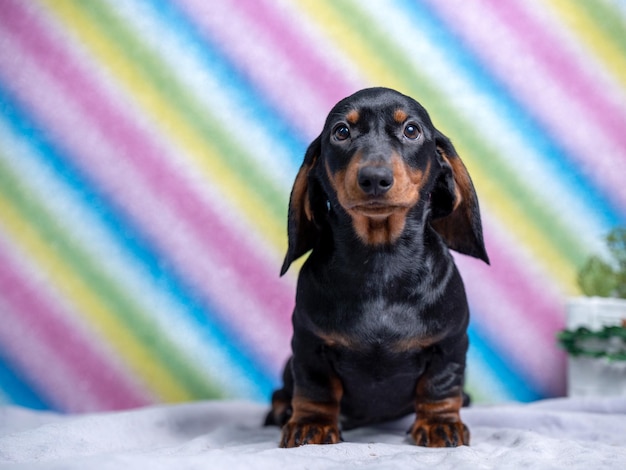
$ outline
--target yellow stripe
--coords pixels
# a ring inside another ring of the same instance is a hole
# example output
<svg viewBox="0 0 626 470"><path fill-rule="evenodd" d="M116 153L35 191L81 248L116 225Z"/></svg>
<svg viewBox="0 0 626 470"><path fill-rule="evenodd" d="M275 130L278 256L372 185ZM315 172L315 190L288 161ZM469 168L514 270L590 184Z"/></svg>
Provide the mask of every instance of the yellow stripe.
<svg viewBox="0 0 626 470"><path fill-rule="evenodd" d="M346 60L355 63L371 85L392 88L404 93L410 93L410 80L402 80L398 73L389 67L385 58L369 50L362 41L355 37L363 32L347 29L342 19L342 12L332 6L334 0L299 0L298 7L305 11L305 15L318 24L320 30L325 31L333 43L340 45Z"/></svg>
<svg viewBox="0 0 626 470"><path fill-rule="evenodd" d="M161 132L172 140L183 156L191 161L203 178L209 181L231 200L235 200L239 208L267 242L278 250L282 250L286 245L285 219L279 219L273 215L254 193L253 189L242 183L239 177L224 164L217 148L208 139L186 124L184 117L163 98L151 77L143 74L140 68L136 67L128 57L118 51L115 46L95 29L91 20L79 6L80 2L49 0L42 0L67 28L78 36L81 43L88 48L98 62L103 63L110 69L116 80L128 93L136 99L139 108L153 119L159 127ZM288 209L285 201L285 217Z"/></svg>
<svg viewBox="0 0 626 470"><path fill-rule="evenodd" d="M529 257L541 265L551 278L558 282L563 295L580 295L580 290L576 282L578 268L551 248L551 243L547 241L543 232L532 220L528 221L525 215L515 204L508 204L504 202L512 196L498 186L494 185L491 179L477 166L468 166L468 170L480 194L481 208L485 209L497 219L500 225L506 229L511 239L515 240L515 245L510 247L511 250L528 252ZM457 148L460 155L472 155L470 150L459 144ZM487 240L490 234L485 234Z"/></svg>
<svg viewBox="0 0 626 470"><path fill-rule="evenodd" d="M520 241L520 246L524 246L554 279L558 281L565 294L575 294L579 292L576 282L576 267L553 250L539 228L525 217L515 204L506 202L512 197L505 190L492 182L486 173L482 171L480 165L472 163L479 160L472 157L473 153L472 149L464 147L461 141L455 139L456 147L463 158L481 197L481 205L489 210L510 231L512 236ZM330 37L332 42L341 45L347 60L351 60L366 74L370 83L379 86L386 86L410 94L413 88L411 81L419 79L415 74L402 74L390 67L385 58L368 49L364 41L360 41L354 36L362 32L347 29L341 19L340 11L332 8L333 1L301 0L298 4Z"/></svg>
<svg viewBox="0 0 626 470"><path fill-rule="evenodd" d="M0 224L17 245L35 261L41 270L45 272L49 281L87 320L94 327L94 334L101 334L109 345L116 350L138 377L147 384L152 391L164 400L171 401L187 401L192 398L184 389L180 388L171 374L157 363L149 352L130 335L125 325L117 321L98 296L84 280L73 271L55 251L48 241L42 238L32 225L25 221L7 199L0 192Z"/></svg>
<svg viewBox="0 0 626 470"><path fill-rule="evenodd" d="M241 182L237 176L222 164L216 149L193 129L186 125L184 121L160 95L150 78L146 76L91 26L91 21L74 3L43 0L68 27L75 31L100 62L106 63L114 72L120 83L131 95L135 96L143 110L155 119L165 134L169 135L201 171L202 175L237 201L246 219L251 221L274 247L284 247L284 222L272 217ZM511 196L491 183L490 178L476 165L472 165L472 151L459 144L459 150L463 156L482 197L484 207L488 207L505 226L518 228L515 234L523 234L523 244L540 260L553 278L559 280L565 291L575 293L575 267L552 249L540 230L531 223L523 224L524 216L512 203L493 204L489 201L508 201ZM411 82L415 75L400 73L389 66L387 59L374 53L354 37L355 32L346 29L340 21L330 2L303 0L299 6L330 35L335 43L342 44L347 56L366 73L371 83L391 87L410 94L413 87Z"/></svg>
<svg viewBox="0 0 626 470"><path fill-rule="evenodd" d="M581 39L593 53L603 63L604 67L612 73L622 87L626 88L626 56L623 51L613 38L602 29L581 7L578 1L564 0L547 0L547 5L554 10L555 14L566 22L569 26L571 31ZM624 37L620 39L624 42ZM626 29L624 33L626 36Z"/></svg>

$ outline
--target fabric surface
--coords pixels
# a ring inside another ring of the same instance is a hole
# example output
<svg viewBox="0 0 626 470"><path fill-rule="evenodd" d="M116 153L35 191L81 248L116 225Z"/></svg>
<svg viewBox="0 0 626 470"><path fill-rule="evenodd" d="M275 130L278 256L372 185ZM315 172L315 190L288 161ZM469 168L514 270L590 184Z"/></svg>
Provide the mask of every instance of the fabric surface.
<svg viewBox="0 0 626 470"><path fill-rule="evenodd" d="M0 469L122 469L126 470L205 469L366 469L417 468L457 469L582 469L626 469L626 398L615 399L560 399L543 401L528 405L475 406L463 410L462 414L472 433L472 446L449 449L420 448L409 443L405 433L412 421L410 417L391 423L344 432L342 444L284 449L277 448L279 428L261 426L267 407L249 402L214 401L143 408L129 411L79 415L59 415L8 406L0 410Z"/></svg>

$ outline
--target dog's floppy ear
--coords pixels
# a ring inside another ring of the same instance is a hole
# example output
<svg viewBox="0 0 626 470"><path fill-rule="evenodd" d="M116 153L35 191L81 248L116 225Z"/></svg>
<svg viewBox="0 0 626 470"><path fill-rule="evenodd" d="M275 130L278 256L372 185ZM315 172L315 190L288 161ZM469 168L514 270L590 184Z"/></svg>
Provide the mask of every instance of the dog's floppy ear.
<svg viewBox="0 0 626 470"><path fill-rule="evenodd" d="M449 248L464 254L480 259L489 265L489 259L484 245L478 200L470 177L468 172L449 139L437 130L435 136L437 151L437 157L440 167L440 171L431 194L432 226L442 237Z"/></svg>
<svg viewBox="0 0 626 470"><path fill-rule="evenodd" d="M314 210L313 205L316 199L314 193L317 189L317 183L313 187L309 177L319 157L321 149L321 136L318 136L309 146L305 154L304 160L295 179L290 198L288 217L288 249L281 270L281 276L285 274L292 262L313 248L318 237L319 231L314 219Z"/></svg>

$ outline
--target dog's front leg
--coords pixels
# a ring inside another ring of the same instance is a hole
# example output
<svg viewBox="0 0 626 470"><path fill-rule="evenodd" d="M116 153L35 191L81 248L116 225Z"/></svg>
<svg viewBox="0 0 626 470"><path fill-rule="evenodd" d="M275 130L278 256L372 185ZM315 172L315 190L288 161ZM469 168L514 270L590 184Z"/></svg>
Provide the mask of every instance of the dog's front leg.
<svg viewBox="0 0 626 470"><path fill-rule="evenodd" d="M299 364L295 356L293 364L294 370L295 387L292 402L293 412L289 420L282 429L281 447L295 447L307 444L333 444L342 441L338 424L342 386L340 380L326 368L318 365L305 364Z"/></svg>
<svg viewBox="0 0 626 470"><path fill-rule="evenodd" d="M463 445L469 445L470 435L468 428L461 420L460 412L463 402L463 387L467 338L465 337L451 347L439 347L425 373L418 381L416 392L416 419L410 431L412 437L417 445L429 447L453 447Z"/></svg>

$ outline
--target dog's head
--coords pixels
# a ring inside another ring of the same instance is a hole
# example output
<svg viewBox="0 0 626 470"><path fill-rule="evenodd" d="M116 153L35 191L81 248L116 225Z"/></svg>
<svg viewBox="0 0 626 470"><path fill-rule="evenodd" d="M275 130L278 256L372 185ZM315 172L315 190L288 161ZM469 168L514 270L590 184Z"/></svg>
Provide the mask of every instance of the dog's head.
<svg viewBox="0 0 626 470"><path fill-rule="evenodd" d="M340 101L329 114L322 132L310 145L295 180L290 201L288 227L289 246L281 273L285 273L292 262L314 247L331 208L337 208L349 215L354 232L363 243L369 245L388 245L396 242L404 230L408 216L419 203L428 212L429 222L451 249L489 262L484 245L478 202L469 174L449 139L434 127L425 109L414 100L393 90L382 88L373 88L360 91Z"/></svg>

